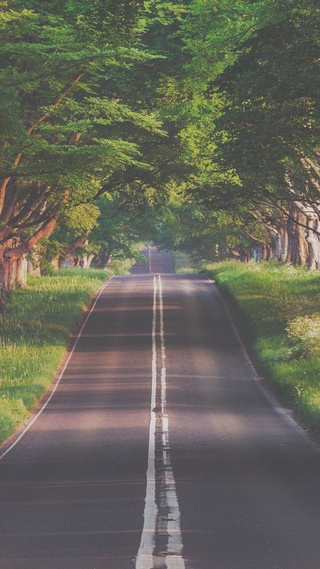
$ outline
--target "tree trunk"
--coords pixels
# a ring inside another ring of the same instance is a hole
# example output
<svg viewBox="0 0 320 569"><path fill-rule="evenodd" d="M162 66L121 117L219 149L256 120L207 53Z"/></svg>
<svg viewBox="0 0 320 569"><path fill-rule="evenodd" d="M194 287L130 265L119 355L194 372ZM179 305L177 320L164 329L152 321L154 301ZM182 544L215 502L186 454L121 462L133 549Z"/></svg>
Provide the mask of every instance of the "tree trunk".
<svg viewBox="0 0 320 569"><path fill-rule="evenodd" d="M309 218L308 223L308 228L306 234L306 238L308 249L308 267L311 269L320 269L320 240L319 236L316 232L320 232L320 221L318 216L315 213L313 218Z"/></svg>
<svg viewBox="0 0 320 569"><path fill-rule="evenodd" d="M309 258L308 243L306 237L306 229L302 226L307 224L308 220L306 216L302 213L298 212L297 220L299 223L296 227L296 252L295 256L296 264L301 265L307 265Z"/></svg>
<svg viewBox="0 0 320 569"><path fill-rule="evenodd" d="M90 268L92 262L94 258L94 253L93 255L92 253L88 255L86 259L86 268Z"/></svg>
<svg viewBox="0 0 320 569"><path fill-rule="evenodd" d="M28 252L44 237L49 237L56 225L56 219L52 219L44 224L27 240L17 244L15 240L12 239L4 245L0 253L0 272L2 276L1 281L1 287L3 291L12 291L16 286L22 282L24 277L22 272L23 262L22 260L27 252Z"/></svg>
<svg viewBox="0 0 320 569"><path fill-rule="evenodd" d="M16 263L16 282L18 286L22 287L22 288L26 286L27 280L27 260L24 254L23 256L18 259Z"/></svg>

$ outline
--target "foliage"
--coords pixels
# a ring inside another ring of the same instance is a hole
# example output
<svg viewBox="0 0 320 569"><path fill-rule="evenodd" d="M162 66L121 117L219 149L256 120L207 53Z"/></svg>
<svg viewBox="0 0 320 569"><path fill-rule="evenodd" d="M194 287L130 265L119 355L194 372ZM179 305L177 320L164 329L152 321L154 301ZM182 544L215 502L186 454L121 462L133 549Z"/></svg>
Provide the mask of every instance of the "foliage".
<svg viewBox="0 0 320 569"><path fill-rule="evenodd" d="M166 208L163 208L162 216L158 224L157 233L152 240L160 246L172 250L179 250L191 255L201 261L214 261L223 259L227 257L246 258L246 250L255 247L258 243L269 244L270 238L264 227L254 215L244 207L237 206L233 212L231 206L226 210L216 210L199 200L195 200L190 197L188 188L184 187L180 184L179 189L171 185L170 197Z"/></svg>
<svg viewBox="0 0 320 569"><path fill-rule="evenodd" d="M253 198L257 194L271 200L277 198L290 199L290 188L287 183L286 173L290 176L296 190L303 199L306 191L306 181L309 177L309 198L316 198L316 187L312 192L313 182L300 157L306 155L314 160L314 149L319 142L320 126L318 119L319 103L318 97L320 86L317 60L320 54L320 46L315 34L320 24L319 11L311 6L309 11L301 10L301 2L294 2L286 5L286 11L278 10L278 19L255 33L245 45L236 63L221 76L217 84L229 97L222 117L218 122L217 127L228 131L229 140L220 143L220 149L225 161L234 167L240 175L244 186L250 189Z"/></svg>
<svg viewBox="0 0 320 569"><path fill-rule="evenodd" d="M183 145L184 160L194 168L182 194L195 203L196 210L200 206L231 217L240 247L238 253L260 243L268 243L271 232L280 226L279 210L285 216L289 216L288 203L299 201L314 215L318 214L320 177L317 165L319 141L319 95L320 89L318 67L320 53L319 36L319 9L314 2L302 0L251 2L247 0L206 2L195 0L190 5L179 32L185 45L185 50L191 57L184 66L183 92L187 95L180 113L184 121L180 137Z"/></svg>
<svg viewBox="0 0 320 569"><path fill-rule="evenodd" d="M193 235L178 237L175 242L211 258L217 244L221 253L238 255L255 244L268 242L269 232L279 224L279 208L286 214L288 201L298 199L316 211L319 197L319 175L316 162L319 144L319 9L312 0L214 0L177 0L171 3L160 0L120 2L95 0L91 3L60 0L52 2L11 0L1 2L0 25L0 118L1 126L0 242L4 247L9 238L18 236L23 244L14 254L21 254L43 236L48 238L57 224L63 229L67 223L76 236L86 232L97 219L97 210L88 216L88 207L103 194L115 195L115 202L123 192L129 208L144 218L144 202L150 203L150 192L161 194L168 209L157 210L161 234L168 225L168 241L171 231L166 210L181 228L186 217L191 221ZM200 219L205 220L202 244Z"/></svg>
<svg viewBox="0 0 320 569"><path fill-rule="evenodd" d="M300 316L295 318L288 323L287 331L288 335L300 349L303 356L320 356L320 313L318 312L305 316Z"/></svg>
<svg viewBox="0 0 320 569"><path fill-rule="evenodd" d="M141 158L140 145L145 135L161 137L163 132L155 115L136 104L126 104L126 94L133 91L130 69L133 65L151 62L154 57L146 52L139 39L142 32L140 21L145 9L141 2L125 3L95 2L93 6L83 2L62 2L46 3L29 0L26 4L17 0L4 5L2 24L0 31L0 70L1 85L0 98L1 144L2 148L0 198L0 241L4 246L11 236L19 236L23 243L19 249L14 251L15 256L28 250L39 238L50 234L59 216L71 216L70 209L90 203L124 174L133 165L143 169L148 166ZM116 88L120 77L121 89Z"/></svg>

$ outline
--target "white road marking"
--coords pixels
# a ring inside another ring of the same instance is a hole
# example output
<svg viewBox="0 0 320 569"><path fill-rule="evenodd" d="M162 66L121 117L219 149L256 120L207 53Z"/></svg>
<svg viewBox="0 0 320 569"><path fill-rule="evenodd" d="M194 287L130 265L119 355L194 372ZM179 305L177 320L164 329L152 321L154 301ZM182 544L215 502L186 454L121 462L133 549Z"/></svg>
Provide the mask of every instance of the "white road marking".
<svg viewBox="0 0 320 569"><path fill-rule="evenodd" d="M286 422L290 423L299 434L299 435L303 437L305 442L310 446L319 454L320 452L320 448L318 443L310 438L307 433L295 419L291 414L292 411L282 407L280 403L264 382L263 382L256 369L254 364L251 359L244 344L227 304L221 293L219 292L221 301L225 309L229 321L234 331L244 357L252 371L252 376L264 396L277 414L286 420ZM215 284L215 280L211 280L207 277L208 283Z"/></svg>
<svg viewBox="0 0 320 569"><path fill-rule="evenodd" d="M98 294L93 305L84 322L77 336L71 351L66 361L58 378L50 395L40 409L35 415L28 423L24 429L20 434L14 441L0 456L0 460L4 458L16 445L23 437L35 422L42 413L49 403L57 389L60 383L66 369L74 352L80 338L88 320L96 305L102 293L108 285L113 278L112 276L101 289Z"/></svg>
<svg viewBox="0 0 320 569"><path fill-rule="evenodd" d="M166 408L166 376L163 307L163 297L161 277L157 274L153 280L154 291L153 302L152 347L152 380L149 434L148 467L146 476L147 482L144 515L144 522L139 549L136 559L136 569L185 569L185 565L182 555L182 541L180 523L180 513L174 476L170 458L169 431L169 421ZM158 347L158 337L161 343Z"/></svg>
<svg viewBox="0 0 320 569"><path fill-rule="evenodd" d="M152 374L151 397L151 405L149 431L148 462L148 466L146 476L146 492L144 514L144 522L139 549L136 560L136 569L151 569L153 566L153 553L155 545L155 531L158 512L156 501L156 486L155 463L155 448L156 426L156 400L157 378L157 350L156 333L157 311L157 294L156 275L153 279L153 286L154 290L153 299L152 343Z"/></svg>

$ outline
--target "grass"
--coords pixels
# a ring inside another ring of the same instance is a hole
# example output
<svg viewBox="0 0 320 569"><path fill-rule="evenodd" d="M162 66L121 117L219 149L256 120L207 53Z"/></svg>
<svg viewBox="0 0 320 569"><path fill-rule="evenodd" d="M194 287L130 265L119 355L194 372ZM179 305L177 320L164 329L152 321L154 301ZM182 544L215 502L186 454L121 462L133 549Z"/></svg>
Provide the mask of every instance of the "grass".
<svg viewBox="0 0 320 569"><path fill-rule="evenodd" d="M215 280L227 299L241 332L255 360L257 366L281 401L295 410L298 419L318 436L320 435L320 273L287 264L272 262L243 264L236 262L223 262L207 267L208 275Z"/></svg>
<svg viewBox="0 0 320 569"><path fill-rule="evenodd" d="M10 311L0 316L0 443L6 440L28 417L51 383L64 357L71 333L80 321L84 311L93 296L100 288L103 282L108 276L107 271L68 269L52 276L28 279L28 287L23 290L15 290L11 297L6 303Z"/></svg>

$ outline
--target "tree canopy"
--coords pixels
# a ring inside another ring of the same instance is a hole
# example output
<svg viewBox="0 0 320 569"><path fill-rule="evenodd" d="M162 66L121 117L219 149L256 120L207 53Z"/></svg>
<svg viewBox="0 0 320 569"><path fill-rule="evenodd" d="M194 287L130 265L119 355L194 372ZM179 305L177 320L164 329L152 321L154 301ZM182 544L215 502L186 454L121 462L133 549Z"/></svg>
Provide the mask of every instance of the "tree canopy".
<svg viewBox="0 0 320 569"><path fill-rule="evenodd" d="M119 238L128 252L135 239L148 239L199 252L200 257L213 258L222 254L241 254L258 245L270 247L283 231L301 236L297 228L305 228L309 248L314 237L319 235L319 192L320 10L315 0L179 0L172 2L157 0L108 1L38 0L2 0L0 5L0 240L2 269L33 248L42 239L56 236L68 225L69 245L74 239L91 236L106 252ZM125 235L118 229L123 226L131 228Z"/></svg>

